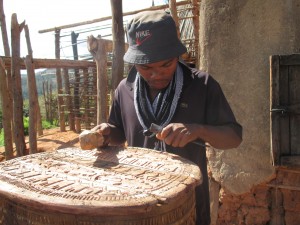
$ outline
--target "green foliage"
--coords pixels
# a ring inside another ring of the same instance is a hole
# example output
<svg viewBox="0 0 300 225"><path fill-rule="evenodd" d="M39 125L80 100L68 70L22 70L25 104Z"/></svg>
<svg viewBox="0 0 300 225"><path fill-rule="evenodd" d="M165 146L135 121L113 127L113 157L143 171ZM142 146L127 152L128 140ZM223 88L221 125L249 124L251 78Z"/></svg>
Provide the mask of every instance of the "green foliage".
<svg viewBox="0 0 300 225"><path fill-rule="evenodd" d="M44 120L43 119L42 124L43 129L49 129L57 127L58 126L54 123L55 124L51 124L51 122Z"/></svg>
<svg viewBox="0 0 300 225"><path fill-rule="evenodd" d="M2 127L3 129L3 123L2 125L3 118L2 109L0 106L0 131Z"/></svg>
<svg viewBox="0 0 300 225"><path fill-rule="evenodd" d="M29 117L23 117L24 130L24 134L25 136L29 134Z"/></svg>
<svg viewBox="0 0 300 225"><path fill-rule="evenodd" d="M42 120L42 128L45 129L49 129L57 127L57 124L56 123L52 123L48 121L44 120ZM29 117L24 117L24 135L28 135L29 134L28 129L29 131Z"/></svg>
<svg viewBox="0 0 300 225"><path fill-rule="evenodd" d="M47 119L46 115L45 102L43 94L43 83L45 82L50 85L51 85L53 93L56 93L57 86L56 85L56 79L55 70L51 71L46 70L37 72L35 77L36 81L37 90L42 118L46 118ZM28 95L27 78L27 74L21 74L21 79L23 100L23 116L24 130L24 134L26 137L29 133L29 104ZM58 126L59 122L56 118L52 118L52 121L42 120L42 129L49 129L54 128ZM2 121L3 114L2 110L1 97L0 95L0 146L4 146L4 133ZM50 108L56 111L52 112L51 111L52 115L58 115L57 110L57 106L55 106ZM56 97L58 97L52 94L53 104L57 104Z"/></svg>
<svg viewBox="0 0 300 225"><path fill-rule="evenodd" d="M0 146L4 146L4 134L3 127L0 131Z"/></svg>

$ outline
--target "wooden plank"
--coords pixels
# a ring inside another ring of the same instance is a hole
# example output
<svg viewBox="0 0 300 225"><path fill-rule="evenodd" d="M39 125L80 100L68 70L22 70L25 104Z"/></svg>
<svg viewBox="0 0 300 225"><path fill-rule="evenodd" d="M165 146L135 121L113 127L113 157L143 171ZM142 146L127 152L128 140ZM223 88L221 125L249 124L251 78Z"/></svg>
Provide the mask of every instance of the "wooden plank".
<svg viewBox="0 0 300 225"><path fill-rule="evenodd" d="M279 116L278 114L271 111L273 109L279 105L279 89L280 85L279 80L279 56L271 56L270 59L270 112L271 110L270 116L271 118L270 123L271 121L270 127L271 135L270 133L271 139L271 152L272 162L274 166L278 166L280 163L280 142L279 144L280 136Z"/></svg>
<svg viewBox="0 0 300 225"><path fill-rule="evenodd" d="M91 61L77 60L56 59L33 59L35 69L50 68L76 68L81 69L85 68L90 67L96 68L96 63ZM5 66L5 69L10 69L11 65L11 57L7 57L1 56L0 57L3 61ZM26 69L26 67L24 63L24 58L20 58L16 59L22 69ZM108 66L111 66L111 62L108 62Z"/></svg>
<svg viewBox="0 0 300 225"><path fill-rule="evenodd" d="M294 55L272 56L270 61L271 63L271 96L270 103L271 111L275 108L287 108L288 112L283 114L276 112L271 112L271 147L273 155L273 159L274 165L290 168L300 168L300 128L299 130L300 124L300 91L299 87L300 83L300 54L292 54ZM278 156L280 160L278 162Z"/></svg>
<svg viewBox="0 0 300 225"><path fill-rule="evenodd" d="M296 104L300 102L300 66L289 66L289 100L289 104ZM300 62L300 57L299 60Z"/></svg>
<svg viewBox="0 0 300 225"><path fill-rule="evenodd" d="M289 66L289 102L291 106L291 110L293 107L293 111L290 114L290 129L291 151L291 155L300 155L300 148L299 150L300 142L300 111L298 107L297 109L297 105L299 108L300 96L300 66Z"/></svg>
<svg viewBox="0 0 300 225"><path fill-rule="evenodd" d="M300 169L300 156L297 156L294 155L290 156L282 156L281 159L281 164L282 166L293 167L299 167Z"/></svg>
<svg viewBox="0 0 300 225"><path fill-rule="evenodd" d="M300 65L300 54L293 54L289 55L282 55L278 56L280 57L280 65L287 65L285 66L292 65Z"/></svg>
<svg viewBox="0 0 300 225"><path fill-rule="evenodd" d="M291 145L290 147L291 151L290 154L293 155L300 155L300 147L299 149L300 143L300 115L297 115L291 114L290 119L291 122L290 123L291 128L290 131L290 141Z"/></svg>
<svg viewBox="0 0 300 225"><path fill-rule="evenodd" d="M280 125L279 129L281 129L277 132L280 132L280 155L286 155L290 154L290 119L289 114L285 113L287 114L281 114L277 115L280 117L279 120ZM280 64L279 71L279 83L280 85L278 94L279 96L279 106L284 107L288 106L289 104L289 67L287 66L281 66Z"/></svg>

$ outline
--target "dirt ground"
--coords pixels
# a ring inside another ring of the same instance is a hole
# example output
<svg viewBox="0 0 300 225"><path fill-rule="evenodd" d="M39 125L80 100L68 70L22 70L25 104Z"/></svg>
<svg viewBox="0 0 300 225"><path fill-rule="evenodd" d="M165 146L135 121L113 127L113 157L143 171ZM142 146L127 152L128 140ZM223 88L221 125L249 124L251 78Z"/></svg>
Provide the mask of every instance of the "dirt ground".
<svg viewBox="0 0 300 225"><path fill-rule="evenodd" d="M53 151L64 148L69 147L80 147L79 142L79 137L78 139L79 134L73 131L68 130L64 132L61 132L59 128L55 128L51 129L43 130L43 135L37 138L37 142L38 152ZM4 151L5 151L4 147L0 147L0 161L4 160L5 156ZM28 138L27 136L25 141L26 143L27 149L29 149L29 143Z"/></svg>

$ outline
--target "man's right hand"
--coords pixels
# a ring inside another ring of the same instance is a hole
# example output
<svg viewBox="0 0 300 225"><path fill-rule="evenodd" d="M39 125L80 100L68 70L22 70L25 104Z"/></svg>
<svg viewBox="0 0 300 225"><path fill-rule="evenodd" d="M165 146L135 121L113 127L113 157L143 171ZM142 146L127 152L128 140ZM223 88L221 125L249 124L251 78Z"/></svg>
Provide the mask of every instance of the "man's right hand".
<svg viewBox="0 0 300 225"><path fill-rule="evenodd" d="M110 126L108 123L102 123L98 125L91 129L91 131L93 131L97 132L102 135L104 139L103 144L103 146L107 146L109 144L110 140L111 127Z"/></svg>

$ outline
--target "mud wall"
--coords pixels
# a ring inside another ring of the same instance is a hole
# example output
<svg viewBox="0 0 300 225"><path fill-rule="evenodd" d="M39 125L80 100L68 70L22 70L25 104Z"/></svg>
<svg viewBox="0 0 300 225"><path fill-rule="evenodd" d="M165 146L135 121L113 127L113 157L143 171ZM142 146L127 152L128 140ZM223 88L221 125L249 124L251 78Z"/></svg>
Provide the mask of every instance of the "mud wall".
<svg viewBox="0 0 300 225"><path fill-rule="evenodd" d="M279 170L272 166L270 152L270 116L269 112L270 102L270 74L269 55L276 55L300 53L300 2L295 0L268 0L264 1L256 0L237 1L233 0L202 0L200 6L200 28L199 61L200 69L207 71L220 83L227 98L238 120L243 126L244 141L239 148L225 151L214 149L208 149L207 153L209 161L212 217L212 224L284 224L299 224L300 204L299 185L291 180L299 180L300 171ZM287 184L281 186L277 184Z"/></svg>

